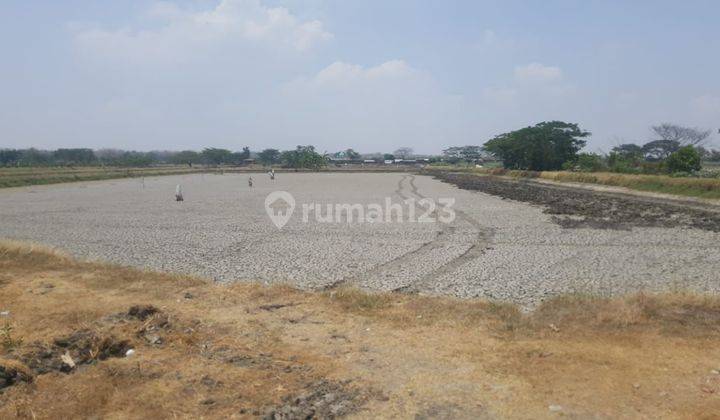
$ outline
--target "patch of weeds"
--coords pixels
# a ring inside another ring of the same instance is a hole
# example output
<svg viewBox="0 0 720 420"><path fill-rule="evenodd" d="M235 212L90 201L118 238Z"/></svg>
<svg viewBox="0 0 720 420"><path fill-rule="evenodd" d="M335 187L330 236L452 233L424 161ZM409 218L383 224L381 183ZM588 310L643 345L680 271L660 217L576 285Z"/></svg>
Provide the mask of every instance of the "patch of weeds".
<svg viewBox="0 0 720 420"><path fill-rule="evenodd" d="M4 351L8 352L22 345L23 341L22 338L13 337L13 333L14 327L6 322L4 326L0 327L0 345L2 345Z"/></svg>
<svg viewBox="0 0 720 420"><path fill-rule="evenodd" d="M373 293L368 293L354 289L342 289L328 293L330 297L334 302L339 303L343 309L355 312L367 313L387 308L390 304L392 300L392 296L387 294Z"/></svg>

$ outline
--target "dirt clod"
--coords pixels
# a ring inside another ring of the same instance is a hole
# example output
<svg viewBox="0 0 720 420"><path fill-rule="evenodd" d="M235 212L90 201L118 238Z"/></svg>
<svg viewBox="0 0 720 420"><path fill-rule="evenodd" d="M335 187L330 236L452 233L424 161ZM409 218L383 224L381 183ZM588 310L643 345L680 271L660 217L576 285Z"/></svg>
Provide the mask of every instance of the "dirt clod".
<svg viewBox="0 0 720 420"><path fill-rule="evenodd" d="M360 404L358 392L349 389L341 384L323 380L306 386L308 391L300 395L286 398L285 403L280 406L268 410L264 418L268 420L287 419L330 418L342 417L358 410Z"/></svg>
<svg viewBox="0 0 720 420"><path fill-rule="evenodd" d="M130 318L134 318L138 319L142 321L146 320L147 318L161 311L152 305L135 305L130 307L126 315Z"/></svg>
<svg viewBox="0 0 720 420"><path fill-rule="evenodd" d="M17 384L23 382L29 383L33 381L33 377L27 368L18 362L12 361L6 361L0 360L0 390Z"/></svg>
<svg viewBox="0 0 720 420"><path fill-rule="evenodd" d="M130 347L128 340L117 339L113 336L101 336L90 330L79 330L69 335L55 338L52 345L46 345L42 343L32 343L20 357L21 361L37 374L44 374L53 371L68 373L74 370L76 365L88 364L98 360L105 360L112 357L123 357ZM63 356L67 354L74 360L75 367L63 361Z"/></svg>

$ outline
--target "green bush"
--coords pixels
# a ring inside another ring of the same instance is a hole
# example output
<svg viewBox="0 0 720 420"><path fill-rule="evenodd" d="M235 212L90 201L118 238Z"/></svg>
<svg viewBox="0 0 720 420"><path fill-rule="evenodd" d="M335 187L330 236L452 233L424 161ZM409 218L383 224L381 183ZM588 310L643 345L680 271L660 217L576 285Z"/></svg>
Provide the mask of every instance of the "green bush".
<svg viewBox="0 0 720 420"><path fill-rule="evenodd" d="M579 171L586 172L597 172L602 171L606 168L602 158L600 155L592 153L582 153L579 154L576 162L576 166Z"/></svg>
<svg viewBox="0 0 720 420"><path fill-rule="evenodd" d="M690 146L686 146L679 149L675 152L669 155L665 162L665 166L670 173L692 173L701 170L701 160L700 155L694 147Z"/></svg>
<svg viewBox="0 0 720 420"><path fill-rule="evenodd" d="M607 162L608 169L610 172L635 174L640 173L639 163L635 156L621 153L614 151L608 155Z"/></svg>
<svg viewBox="0 0 720 420"><path fill-rule="evenodd" d="M296 149L282 152L280 158L283 163L284 167L291 168L303 168L316 170L326 165L327 161L323 156L316 152L314 146L311 145L305 146L298 145Z"/></svg>

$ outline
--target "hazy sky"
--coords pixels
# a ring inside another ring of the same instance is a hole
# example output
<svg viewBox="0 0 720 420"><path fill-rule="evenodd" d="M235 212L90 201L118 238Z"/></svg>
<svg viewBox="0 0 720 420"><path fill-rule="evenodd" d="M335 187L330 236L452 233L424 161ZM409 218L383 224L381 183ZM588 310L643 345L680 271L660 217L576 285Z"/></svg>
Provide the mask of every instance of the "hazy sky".
<svg viewBox="0 0 720 420"><path fill-rule="evenodd" d="M409 145L419 152L438 152L450 145L481 144L495 134L554 118L576 123L593 133L587 150L606 150L623 141L644 142L651 137L649 125L666 121L716 130L720 127L720 1L569 1L273 0L189 0L167 1L129 0L3 0L0 6L0 147L77 147L138 149L198 149L208 145L233 149L291 148L298 144L314 144L321 152L353 148L362 152L387 151Z"/></svg>

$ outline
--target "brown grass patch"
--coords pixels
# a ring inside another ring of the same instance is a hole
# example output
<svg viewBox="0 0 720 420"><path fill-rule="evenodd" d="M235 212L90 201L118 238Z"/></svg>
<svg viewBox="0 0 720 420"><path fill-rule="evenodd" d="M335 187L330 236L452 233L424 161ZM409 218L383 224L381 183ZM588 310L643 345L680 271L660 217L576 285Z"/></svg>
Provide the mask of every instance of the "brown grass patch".
<svg viewBox="0 0 720 420"><path fill-rule="evenodd" d="M656 329L666 334L685 336L694 336L717 335L720 331L720 297L689 293L675 293L653 294L639 293L632 295L614 298L603 298L588 296L563 296L551 299L545 302L527 317L524 324L538 331L551 324L570 330L574 334L581 334L585 331L593 335L597 330L611 331L632 331L638 329Z"/></svg>
<svg viewBox="0 0 720 420"><path fill-rule="evenodd" d="M0 372L12 371L13 378L23 378L0 391L0 418L55 418L59 412L65 417L164 418L199 418L257 417L269 414L292 417L346 415L361 417L410 417L415 416L540 418L556 415L547 408L556 404L569 417L615 417L636 413L642 417L696 417L720 413L720 370L719 299L689 294L641 295L610 299L576 296L554 298L527 315L511 305L440 297L364 292L352 288L313 294L285 286L266 287L254 284L216 285L200 279L76 261L51 249L8 242L0 244L0 266L4 268L0 292L0 310L10 310L11 337L19 344L0 351ZM78 365L73 370L63 366L59 357L67 353ZM132 357L123 356L127 347L136 351Z"/></svg>
<svg viewBox="0 0 720 420"><path fill-rule="evenodd" d="M0 267L4 268L25 267L35 267L39 266L44 267L50 265L64 267L68 267L77 264L68 254L50 247L42 245L16 241L4 240L0 242Z"/></svg>

